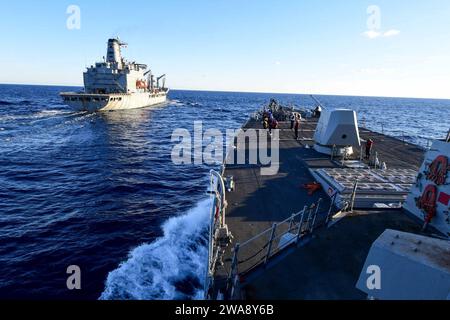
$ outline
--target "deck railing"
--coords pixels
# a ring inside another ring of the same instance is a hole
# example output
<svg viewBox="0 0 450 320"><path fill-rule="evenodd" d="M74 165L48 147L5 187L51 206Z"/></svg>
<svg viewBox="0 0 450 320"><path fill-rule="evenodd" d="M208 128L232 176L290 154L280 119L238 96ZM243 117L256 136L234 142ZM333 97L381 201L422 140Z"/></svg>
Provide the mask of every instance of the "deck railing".
<svg viewBox="0 0 450 320"><path fill-rule="evenodd" d="M205 283L205 287L204 291L205 295L205 299L209 299L211 296L211 290L214 285L214 275L216 266L223 252L223 248L228 245L220 242L224 241L223 236L228 237L229 233L225 235L217 233L221 230L225 230L226 226L225 220L226 218L226 191L222 173L211 170L210 175L210 188L209 192L211 197L211 203L212 205L210 211L208 253L207 269Z"/></svg>
<svg viewBox="0 0 450 320"><path fill-rule="evenodd" d="M241 277L246 276L259 267L268 265L271 260L286 249L301 244L306 238L311 237L316 229L325 226L329 226L333 219L335 213L334 209L338 204L338 195L336 192L331 198L330 206L324 211L321 210L322 199L309 207L305 206L303 210L293 215L282 222L273 224L272 228L266 230L243 243L237 243L234 248L232 262L228 274L227 291L233 299L234 293L240 285L242 281ZM341 212L349 212L353 211L358 185L357 180L354 185L351 197L342 205Z"/></svg>
<svg viewBox="0 0 450 320"><path fill-rule="evenodd" d="M335 197L333 197L333 201L325 211L321 211L321 205L324 200L321 199L316 203L309 207L305 206L303 210L293 215L287 219L279 223L275 223L272 227L264 231L243 243L239 243L235 245L228 280L228 291L231 292L235 289L236 283L242 275L248 274L254 269L258 267L267 265L272 259L284 250L293 245L299 244L304 238L313 234L315 229L329 221L333 212L332 208L334 204Z"/></svg>

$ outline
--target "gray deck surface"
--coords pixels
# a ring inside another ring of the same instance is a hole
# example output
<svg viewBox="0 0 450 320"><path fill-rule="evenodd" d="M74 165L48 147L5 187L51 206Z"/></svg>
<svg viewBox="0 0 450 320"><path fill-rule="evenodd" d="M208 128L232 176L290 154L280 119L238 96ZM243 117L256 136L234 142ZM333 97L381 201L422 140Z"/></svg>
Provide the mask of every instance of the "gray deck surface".
<svg viewBox="0 0 450 320"><path fill-rule="evenodd" d="M421 226L410 219L402 211L371 211L369 212L357 212L343 219L338 223L328 229L321 230L314 235L314 239L283 260L273 268L268 270L262 275L247 285L245 292L248 300L282 299L293 300L299 299L306 300L346 300L365 299L366 295L355 287L372 244L386 229L392 229L415 233L420 233Z"/></svg>
<svg viewBox="0 0 450 320"><path fill-rule="evenodd" d="M259 277L248 282L244 289L244 299L363 299L364 295L354 288L371 245L387 227L403 231L419 231L420 227L401 211L388 211L360 212L344 219L330 229L323 228L315 233L315 238L304 247L300 248ZM301 123L300 141L296 141L288 123L280 123L280 170L276 176L262 176L258 165L244 166L226 165L224 177L233 176L236 184L236 191L227 194L228 207L226 215L227 223L234 237L233 245L228 248L224 262L224 268L218 268L215 281L220 284L226 278L232 256L232 247L237 243L242 243L267 229L271 228L273 224L289 218L293 214L314 203L320 198L324 199L323 207L325 211L329 208L330 200L323 190L310 197L301 185L315 181L308 168L334 168L338 166L329 157L318 153L312 149L304 146L312 146L312 138L318 121L312 119ZM409 168L418 170L423 160L424 150L418 147L362 128L360 132L362 139L372 138L381 161L387 162L388 168ZM255 121L250 121L245 128L261 129L261 124ZM266 241L262 238L260 243L254 243L255 247L263 247Z"/></svg>

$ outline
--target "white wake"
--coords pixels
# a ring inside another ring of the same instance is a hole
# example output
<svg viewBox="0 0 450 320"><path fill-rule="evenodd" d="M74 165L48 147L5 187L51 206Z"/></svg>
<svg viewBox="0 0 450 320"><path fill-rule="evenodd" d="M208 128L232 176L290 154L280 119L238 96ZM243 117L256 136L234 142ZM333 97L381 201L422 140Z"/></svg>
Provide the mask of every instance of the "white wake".
<svg viewBox="0 0 450 320"><path fill-rule="evenodd" d="M99 299L104 300L170 300L203 299L203 285L206 272L208 224L211 200L207 199L202 201L184 216L172 218L163 225L164 236L152 243L139 246L130 253L128 260L122 263L119 268L111 272L107 278L104 291Z"/></svg>

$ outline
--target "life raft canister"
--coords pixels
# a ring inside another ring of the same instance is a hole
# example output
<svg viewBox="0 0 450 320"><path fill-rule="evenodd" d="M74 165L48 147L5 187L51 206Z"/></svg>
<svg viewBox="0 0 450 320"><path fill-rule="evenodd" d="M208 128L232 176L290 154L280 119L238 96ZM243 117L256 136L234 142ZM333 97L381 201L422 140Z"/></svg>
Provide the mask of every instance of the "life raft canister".
<svg viewBox="0 0 450 320"><path fill-rule="evenodd" d="M425 189L422 196L418 199L417 203L417 207L422 210L426 213L425 220L426 223L430 223L432 219L436 216L437 202L437 195L438 191L436 186L434 185L428 185Z"/></svg>
<svg viewBox="0 0 450 320"><path fill-rule="evenodd" d="M439 156L433 161L429 167L429 171L427 174L427 179L434 182L437 185L444 185L447 179L447 177L449 169L449 162L447 157L442 155L440 156Z"/></svg>

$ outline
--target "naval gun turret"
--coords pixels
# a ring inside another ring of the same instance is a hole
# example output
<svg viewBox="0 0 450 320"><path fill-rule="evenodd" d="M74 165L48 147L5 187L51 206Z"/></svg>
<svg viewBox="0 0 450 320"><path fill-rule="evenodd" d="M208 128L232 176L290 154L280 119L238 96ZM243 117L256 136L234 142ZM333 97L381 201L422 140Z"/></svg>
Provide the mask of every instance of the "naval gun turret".
<svg viewBox="0 0 450 320"><path fill-rule="evenodd" d="M354 152L352 147L361 147L361 142L359 132L356 111L346 109L330 110L326 109L321 111L321 114L314 137L315 142L314 149L319 152L324 154L336 156L351 156Z"/></svg>

